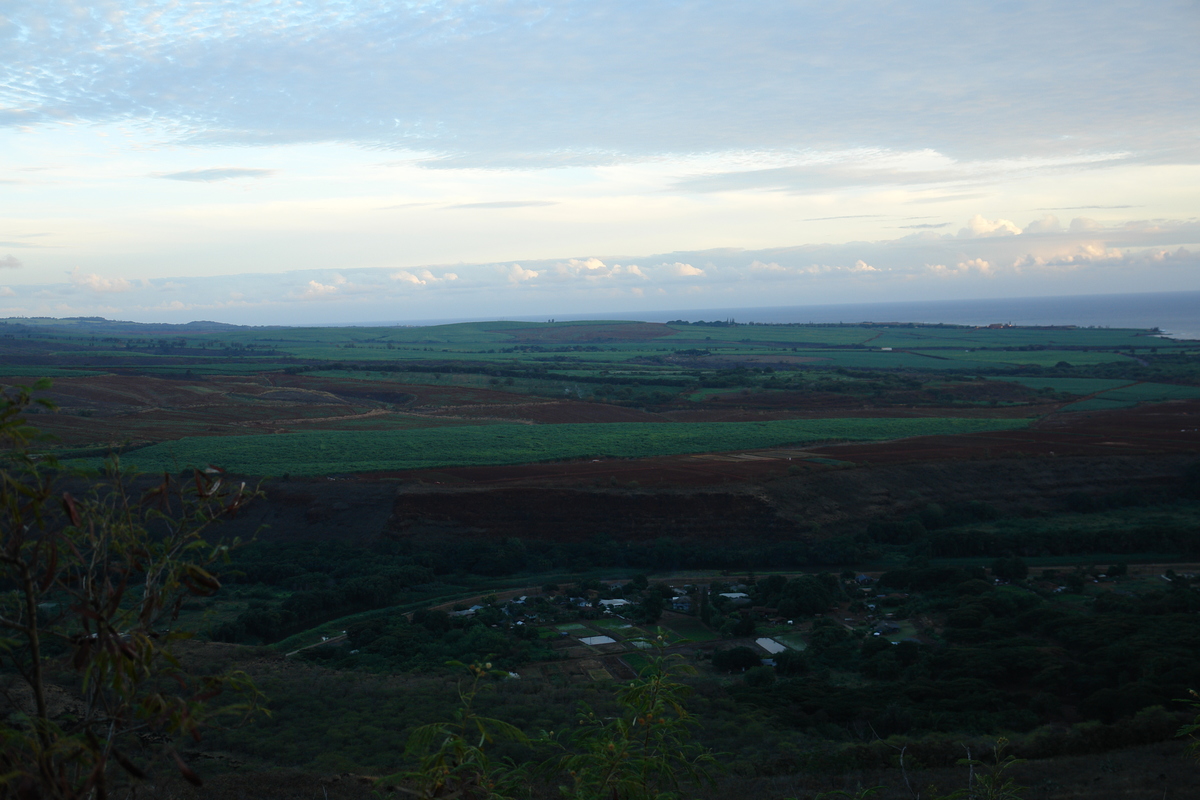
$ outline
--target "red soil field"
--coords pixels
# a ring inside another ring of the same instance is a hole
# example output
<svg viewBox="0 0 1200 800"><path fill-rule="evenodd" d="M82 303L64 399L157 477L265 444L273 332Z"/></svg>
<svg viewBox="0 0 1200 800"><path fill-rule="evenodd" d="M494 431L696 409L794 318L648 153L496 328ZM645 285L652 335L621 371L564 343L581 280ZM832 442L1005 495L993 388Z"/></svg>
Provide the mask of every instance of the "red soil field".
<svg viewBox="0 0 1200 800"><path fill-rule="evenodd" d="M362 475L359 480L386 478L450 485L551 485L574 486L611 485L626 486L635 481L639 487L700 486L753 482L802 471L837 469L839 461L859 465L1006 458L1200 453L1200 401L1180 401L1128 409L1090 413L1065 412L1052 415L1029 429L949 436L917 437L890 442L822 445L801 449L792 448L724 454L689 455L627 460L611 459L508 466L448 468Z"/></svg>

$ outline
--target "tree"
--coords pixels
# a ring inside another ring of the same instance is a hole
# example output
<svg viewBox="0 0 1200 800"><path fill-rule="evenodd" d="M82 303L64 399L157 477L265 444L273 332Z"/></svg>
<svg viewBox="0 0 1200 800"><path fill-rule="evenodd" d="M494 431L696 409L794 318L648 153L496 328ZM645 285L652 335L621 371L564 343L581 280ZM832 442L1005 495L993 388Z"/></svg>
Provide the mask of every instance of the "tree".
<svg viewBox="0 0 1200 800"><path fill-rule="evenodd" d="M138 742L162 742L157 754L171 759L186 779L198 785L201 780L177 755L170 743L179 736L198 738L203 728L226 714L245 719L260 709L261 695L242 672L195 677L188 674L175 651L190 634L169 628L187 596L210 596L221 586L208 568L227 556L230 545L208 543L202 535L214 521L236 512L257 493L231 485L218 470L196 471L187 490L168 475L138 499L131 498L130 476L114 460L105 466L109 479L78 498L58 488L58 464L31 453L32 444L46 439L21 416L32 405L53 406L32 398L31 390L19 386L0 395L0 446L4 447L0 472L0 582L13 590L0 597L0 657L6 669L4 693L11 711L0 724L0 785L21 797L63 798L105 797L110 787L128 778L110 774L113 762L134 779L147 775L130 754ZM213 702L222 694L235 694L234 702L219 707ZM42 381L32 391L50 387ZM69 701L52 703L52 695Z"/></svg>
<svg viewBox="0 0 1200 800"><path fill-rule="evenodd" d="M508 762L494 763L486 751L486 745L500 739L525 743L528 738L511 724L479 715L474 708L475 700L482 689L491 685L483 680L507 677L505 672L493 669L491 662L468 664L449 662L449 666L465 669L472 675L470 681L459 689L460 705L452 720L421 726L412 732L406 746L406 753L418 760L418 768L381 779L380 783L387 785L402 781L412 786L405 793L420 798L452 797L467 800L505 800L517 792L524 782L525 773Z"/></svg>
<svg viewBox="0 0 1200 800"><path fill-rule="evenodd" d="M761 658L749 647L740 646L727 650L718 650L713 653L712 660L713 667L718 670L726 672L742 671L761 665Z"/></svg>
<svg viewBox="0 0 1200 800"><path fill-rule="evenodd" d="M661 632L652 643L658 650L638 678L617 694L620 712L616 718L606 720L585 707L576 733L570 738L569 745L574 752L563 757L556 765L570 777L570 784L559 787L568 800L670 800L677 797L680 784L711 781L709 771L717 763L714 755L690 740L690 728L697 723L683 704L691 689L679 681L680 676L695 670L679 662L680 656L663 655L664 639Z"/></svg>
<svg viewBox="0 0 1200 800"><path fill-rule="evenodd" d="M958 790L948 795L934 797L934 800L1020 800L1026 788L1015 783L1008 773L1012 767L1025 761L1005 754L1009 740L1000 737L995 744L990 762L979 759L971 758L969 749L967 758L959 759L958 764L969 767L967 788Z"/></svg>
<svg viewBox="0 0 1200 800"><path fill-rule="evenodd" d="M1189 738L1188 751L1200 761L1200 713L1198 713L1194 721L1181 727L1176 735ZM1194 690L1190 690L1191 697L1184 702L1200 712L1200 694Z"/></svg>
<svg viewBox="0 0 1200 800"><path fill-rule="evenodd" d="M993 575L1003 580L1016 581L1022 580L1026 578L1028 574L1028 568L1025 562L1020 558L1015 556L1010 558L1001 558L997 559L992 563L991 568Z"/></svg>

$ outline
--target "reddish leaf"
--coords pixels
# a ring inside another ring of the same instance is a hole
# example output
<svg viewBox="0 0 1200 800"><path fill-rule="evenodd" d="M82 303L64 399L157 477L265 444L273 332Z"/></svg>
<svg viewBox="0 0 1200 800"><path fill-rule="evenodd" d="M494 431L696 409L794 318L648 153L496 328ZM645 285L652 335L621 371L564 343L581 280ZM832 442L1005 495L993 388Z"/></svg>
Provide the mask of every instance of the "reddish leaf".
<svg viewBox="0 0 1200 800"><path fill-rule="evenodd" d="M52 584L56 576L58 555L57 547L52 544L50 547L50 554L44 577L40 583L39 590L43 593L47 592Z"/></svg>
<svg viewBox="0 0 1200 800"><path fill-rule="evenodd" d="M127 772L134 777L143 780L147 778L146 773L142 770L119 751L114 748L112 751L113 756L120 766Z"/></svg>
<svg viewBox="0 0 1200 800"><path fill-rule="evenodd" d="M76 527L82 527L82 522L73 498L68 492L63 492L63 502L64 508L72 524Z"/></svg>
<svg viewBox="0 0 1200 800"><path fill-rule="evenodd" d="M172 755L183 778L193 785L199 787L203 786L203 780L180 758L178 754L172 751Z"/></svg>

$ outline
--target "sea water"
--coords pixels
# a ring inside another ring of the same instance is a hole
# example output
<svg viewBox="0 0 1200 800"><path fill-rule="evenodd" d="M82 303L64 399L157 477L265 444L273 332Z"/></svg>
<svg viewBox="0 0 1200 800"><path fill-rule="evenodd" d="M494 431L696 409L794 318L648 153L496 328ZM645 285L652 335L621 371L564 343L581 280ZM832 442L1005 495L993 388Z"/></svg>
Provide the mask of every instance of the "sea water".
<svg viewBox="0 0 1200 800"><path fill-rule="evenodd" d="M734 319L739 322L783 323L888 322L912 322L984 325L999 323L1028 326L1063 325L1148 329L1158 328L1173 339L1200 339L1200 291L1185 292L927 301L773 307L700 309L685 311L638 313L637 318L648 321ZM607 315L592 315L592 318L615 318Z"/></svg>

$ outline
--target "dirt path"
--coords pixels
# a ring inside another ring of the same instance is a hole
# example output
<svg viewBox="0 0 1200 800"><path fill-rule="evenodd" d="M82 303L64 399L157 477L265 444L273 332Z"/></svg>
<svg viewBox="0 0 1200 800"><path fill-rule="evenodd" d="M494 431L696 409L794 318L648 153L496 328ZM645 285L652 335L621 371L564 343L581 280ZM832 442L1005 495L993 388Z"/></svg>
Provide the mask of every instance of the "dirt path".
<svg viewBox="0 0 1200 800"><path fill-rule="evenodd" d="M321 641L298 649L285 654L285 657L289 657L305 650L330 644L346 640L348 637L344 634L326 639Z"/></svg>

